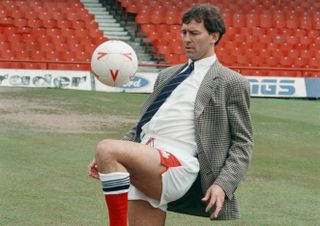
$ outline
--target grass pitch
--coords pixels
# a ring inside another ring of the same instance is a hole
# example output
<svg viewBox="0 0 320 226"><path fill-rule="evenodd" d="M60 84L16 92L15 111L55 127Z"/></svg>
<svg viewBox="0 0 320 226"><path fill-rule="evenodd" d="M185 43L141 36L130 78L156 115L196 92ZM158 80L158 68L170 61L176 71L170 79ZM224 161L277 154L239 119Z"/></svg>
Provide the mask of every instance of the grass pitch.
<svg viewBox="0 0 320 226"><path fill-rule="evenodd" d="M103 138L120 138L137 120L140 108L147 96L142 94L106 93L50 89L12 89L0 88L0 225L16 226L55 225L78 226L98 226L107 225L107 216L99 182L95 181L87 176L87 165L92 158L96 143ZM242 216L241 220L235 221L211 222L205 218L169 213L167 219L167 226L246 225L320 225L320 181L319 176L320 154L320 101L253 98L251 109L254 126L255 147L252 164L245 179L241 184L237 192L240 199Z"/></svg>

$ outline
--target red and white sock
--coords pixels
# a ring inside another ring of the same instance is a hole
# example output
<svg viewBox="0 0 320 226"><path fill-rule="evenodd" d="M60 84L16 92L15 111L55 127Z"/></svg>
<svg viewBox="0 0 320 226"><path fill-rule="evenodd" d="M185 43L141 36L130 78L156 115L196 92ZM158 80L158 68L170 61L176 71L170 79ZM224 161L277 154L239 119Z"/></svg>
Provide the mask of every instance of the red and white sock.
<svg viewBox="0 0 320 226"><path fill-rule="evenodd" d="M106 174L100 173L99 175L102 186L103 191L108 209L109 215L109 226L127 226L128 201L128 193L130 185L130 180L129 173L125 172L115 172Z"/></svg>

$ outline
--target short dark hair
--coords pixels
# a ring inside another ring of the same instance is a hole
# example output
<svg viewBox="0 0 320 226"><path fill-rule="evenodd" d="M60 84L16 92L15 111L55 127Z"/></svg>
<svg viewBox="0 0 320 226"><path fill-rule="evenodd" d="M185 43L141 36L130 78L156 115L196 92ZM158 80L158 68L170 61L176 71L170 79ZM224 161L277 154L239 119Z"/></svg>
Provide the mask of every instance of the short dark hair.
<svg viewBox="0 0 320 226"><path fill-rule="evenodd" d="M225 26L223 18L220 12L219 8L209 4L197 4L195 5L185 12L182 18L182 22L183 24L187 24L191 22L191 20L194 20L199 23L203 21L204 25L204 26L209 33L210 34L216 32L220 33L219 34L219 38L215 43L216 46L225 32Z"/></svg>

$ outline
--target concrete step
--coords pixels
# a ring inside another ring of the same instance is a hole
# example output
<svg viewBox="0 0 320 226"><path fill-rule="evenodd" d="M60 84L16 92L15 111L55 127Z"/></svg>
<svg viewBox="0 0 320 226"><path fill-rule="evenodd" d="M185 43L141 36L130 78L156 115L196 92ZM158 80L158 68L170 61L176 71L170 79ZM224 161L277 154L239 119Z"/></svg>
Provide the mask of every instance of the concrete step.
<svg viewBox="0 0 320 226"><path fill-rule="evenodd" d="M103 7L102 4L94 2L89 2L87 3L83 3L84 5L87 9L92 8L99 8Z"/></svg>
<svg viewBox="0 0 320 226"><path fill-rule="evenodd" d="M128 32L126 31L115 31L111 30L113 31L103 31L104 35L111 36L127 36L128 34Z"/></svg>
<svg viewBox="0 0 320 226"><path fill-rule="evenodd" d="M96 20L101 20L101 21L105 19L115 18L113 16L107 13L103 14L95 14L95 20L98 21Z"/></svg>
<svg viewBox="0 0 320 226"><path fill-rule="evenodd" d="M111 15L107 14L99 14L95 16L95 20L98 22L99 21L103 22L104 20L113 19L115 18Z"/></svg>
<svg viewBox="0 0 320 226"><path fill-rule="evenodd" d="M95 15L95 20L99 25L99 29L103 31L105 37L109 39L117 40L121 40L129 44L135 51L138 57L139 63L146 64L155 64L157 63L151 60L151 55L147 53L145 47L140 45L142 39L137 37L134 41L132 39L130 34L135 34L134 33L135 23L133 22L129 22L127 27L123 27L120 23L118 23L114 16L109 12L107 10L98 0L80 0L85 6L89 12ZM142 67L138 70L149 72L155 72L160 71L155 67Z"/></svg>
<svg viewBox="0 0 320 226"><path fill-rule="evenodd" d="M85 3L99 3L99 0L80 0L80 2Z"/></svg>
<svg viewBox="0 0 320 226"><path fill-rule="evenodd" d="M110 32L113 31L121 32L124 31L124 28L119 26L110 26L110 24L103 26L99 25L99 29L103 31L109 32L110 30Z"/></svg>
<svg viewBox="0 0 320 226"><path fill-rule="evenodd" d="M115 20L112 16L112 18L105 18L103 19L99 18L95 19L96 22L101 23L117 23L116 18Z"/></svg>
<svg viewBox="0 0 320 226"><path fill-rule="evenodd" d="M115 18L111 16L111 18L109 15L108 17L100 18L96 18L95 21L99 23L103 23L101 24L106 23L110 23L110 22L114 23L118 23Z"/></svg>
<svg viewBox="0 0 320 226"><path fill-rule="evenodd" d="M131 37L127 36L110 36L112 35L106 36L105 34L105 38L106 37L109 39L115 40L119 40L126 41L131 40Z"/></svg>
<svg viewBox="0 0 320 226"><path fill-rule="evenodd" d="M101 12L106 12L106 9L101 6L102 7L89 7L87 8L90 13Z"/></svg>
<svg viewBox="0 0 320 226"><path fill-rule="evenodd" d="M122 26L118 23L99 23L98 22L99 26L104 27L108 27L117 28Z"/></svg>

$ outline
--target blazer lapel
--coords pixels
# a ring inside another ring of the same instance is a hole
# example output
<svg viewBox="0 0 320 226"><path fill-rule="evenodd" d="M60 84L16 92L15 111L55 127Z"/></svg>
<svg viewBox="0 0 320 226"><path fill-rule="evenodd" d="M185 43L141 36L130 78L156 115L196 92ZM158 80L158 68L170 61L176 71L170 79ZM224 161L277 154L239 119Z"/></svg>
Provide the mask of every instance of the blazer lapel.
<svg viewBox="0 0 320 226"><path fill-rule="evenodd" d="M210 100L212 93L215 88L216 84L214 81L218 76L219 74L219 68L220 64L218 60L216 60L216 62L212 65L203 79L201 83L196 97L195 104L195 111L194 109L195 118L198 118L202 113L205 107Z"/></svg>

